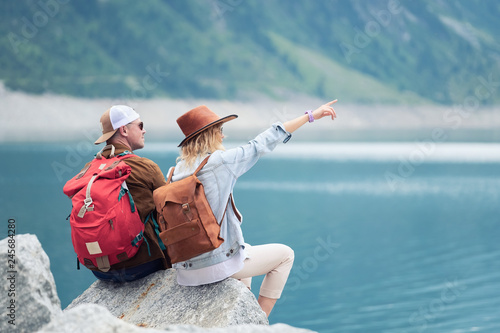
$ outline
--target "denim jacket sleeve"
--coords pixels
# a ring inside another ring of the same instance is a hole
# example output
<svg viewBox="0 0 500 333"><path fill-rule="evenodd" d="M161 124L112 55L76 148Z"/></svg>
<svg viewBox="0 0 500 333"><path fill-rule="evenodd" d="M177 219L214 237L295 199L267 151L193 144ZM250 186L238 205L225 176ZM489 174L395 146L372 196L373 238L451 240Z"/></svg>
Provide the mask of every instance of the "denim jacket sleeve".
<svg viewBox="0 0 500 333"><path fill-rule="evenodd" d="M291 137L291 133L287 132L284 127L280 122L277 122L268 129L246 144L229 150L222 153L223 162L226 166L233 174L237 178L239 177L249 170L258 160L261 156L272 151L281 140L285 144Z"/></svg>
<svg viewBox="0 0 500 333"><path fill-rule="evenodd" d="M205 194L213 212L218 220L222 218L230 196L238 178L250 169L258 160L263 155L272 151L281 141L286 142L290 139L291 134L287 132L281 123L275 123L268 129L246 144L226 151L218 150L214 152L204 167L198 174L199 180L203 183ZM175 181L182 179L192 174L194 170L199 164L203 160L204 156L200 156L194 166L188 170L182 168L183 161L179 162L178 166L175 170L172 180Z"/></svg>

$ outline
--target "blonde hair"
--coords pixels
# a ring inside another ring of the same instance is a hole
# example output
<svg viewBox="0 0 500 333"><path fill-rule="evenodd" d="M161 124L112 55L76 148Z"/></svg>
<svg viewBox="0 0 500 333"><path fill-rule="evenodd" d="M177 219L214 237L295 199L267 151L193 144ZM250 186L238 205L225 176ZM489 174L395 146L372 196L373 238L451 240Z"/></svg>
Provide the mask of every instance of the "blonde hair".
<svg viewBox="0 0 500 333"><path fill-rule="evenodd" d="M181 148L180 155L176 160L176 163L182 160L185 162L184 168L191 168L198 157L210 154L218 150L226 150L222 144L222 140L218 136L221 130L222 124L218 125L212 126L185 142Z"/></svg>

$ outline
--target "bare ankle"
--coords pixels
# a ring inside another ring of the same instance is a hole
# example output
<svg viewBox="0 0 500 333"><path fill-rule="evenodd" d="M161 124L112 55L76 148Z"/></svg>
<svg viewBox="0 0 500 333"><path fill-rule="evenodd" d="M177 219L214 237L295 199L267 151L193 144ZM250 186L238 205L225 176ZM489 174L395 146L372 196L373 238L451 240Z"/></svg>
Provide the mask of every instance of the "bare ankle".
<svg viewBox="0 0 500 333"><path fill-rule="evenodd" d="M277 300L278 299L274 299L259 295L258 302L263 311L265 312L267 317L269 317L270 314Z"/></svg>

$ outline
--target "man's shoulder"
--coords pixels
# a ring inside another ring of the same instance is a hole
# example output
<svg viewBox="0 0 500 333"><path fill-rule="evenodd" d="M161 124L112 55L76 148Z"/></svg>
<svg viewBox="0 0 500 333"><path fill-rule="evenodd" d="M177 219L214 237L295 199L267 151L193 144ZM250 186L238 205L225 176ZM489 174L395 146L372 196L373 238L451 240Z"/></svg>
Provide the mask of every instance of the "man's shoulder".
<svg viewBox="0 0 500 333"><path fill-rule="evenodd" d="M154 188L157 188L165 183L165 178L160 168L156 163L151 160L147 158L134 155L123 160L126 164L130 166L132 170L132 174L133 178L141 182L151 183Z"/></svg>
<svg viewBox="0 0 500 333"><path fill-rule="evenodd" d="M155 168L159 166L155 163L155 162L148 158L139 156L135 154L131 154L133 155L129 157L124 159L124 163L125 162L128 164L139 164L144 166L155 167Z"/></svg>

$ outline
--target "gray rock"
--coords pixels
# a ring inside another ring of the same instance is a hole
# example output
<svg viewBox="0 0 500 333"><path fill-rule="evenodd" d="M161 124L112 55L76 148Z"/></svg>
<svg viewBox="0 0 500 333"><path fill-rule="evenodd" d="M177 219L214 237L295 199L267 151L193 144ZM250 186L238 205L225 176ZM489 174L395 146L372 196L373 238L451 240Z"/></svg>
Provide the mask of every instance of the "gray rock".
<svg viewBox="0 0 500 333"><path fill-rule="evenodd" d="M80 333L113 333L118 332L141 333L156 333L165 332L188 333L203 333L207 332L212 333L308 333L313 332L308 330L295 328L284 324L276 324L271 326L265 325L248 324L228 327L224 328L204 328L193 325L170 325L161 330L153 328L143 328L126 322L117 318L105 308L99 305L91 304L80 304L64 311L64 314L58 317L37 333L65 333L69 332Z"/></svg>
<svg viewBox="0 0 500 333"><path fill-rule="evenodd" d="M173 324L194 325L206 328L215 327L223 327L246 324L269 325L265 314L261 309L252 293L241 282L230 278L218 283L195 287L184 287L177 284L175 270L171 269L154 273L142 279L127 283L118 283L106 282L98 280L68 306L67 311L81 304L91 303L103 306L109 310L113 315L129 323L147 327L164 329Z"/></svg>
<svg viewBox="0 0 500 333"><path fill-rule="evenodd" d="M50 270L50 262L40 243L35 235L27 234L21 234L11 238L6 238L0 241L0 247L3 259L0 268L2 279L6 279L1 285L1 309L7 309L7 314L0 321L0 332L34 332L62 313L60 301L57 294L54 278ZM8 253L7 249L16 251ZM14 254L15 258L10 255ZM10 323L14 322L15 326Z"/></svg>
<svg viewBox="0 0 500 333"><path fill-rule="evenodd" d="M62 311L50 265L49 259L35 235L24 234L0 240L0 248L4 249L3 263L0 267L1 276L7 280L2 285L1 309L7 309L5 318L0 321L0 332L70 332L83 333L110 332L155 333L162 332L199 333L203 332L222 333L234 332L239 333L255 332L270 333L304 333L312 331L295 328L284 324L269 325L266 317L251 292L240 281L228 279L218 283L197 287L182 287L176 284L176 271L170 270L157 272L143 279L123 284L108 283L98 280L80 296L71 303L66 310ZM10 254L8 250L16 250ZM12 310L8 308L14 303Z"/></svg>
<svg viewBox="0 0 500 333"><path fill-rule="evenodd" d="M93 304L81 304L69 310L65 310L63 314L52 320L49 324L37 332L40 333L65 333L69 332L78 333L95 333L118 332L139 333L143 332L154 333L165 332L154 329L145 329L126 322L117 318L113 315L105 308L101 306Z"/></svg>

